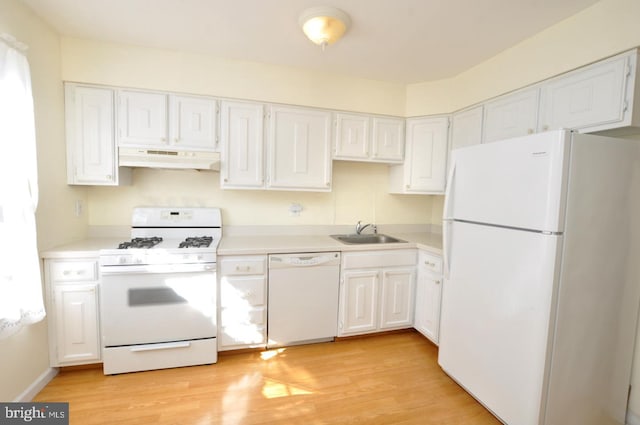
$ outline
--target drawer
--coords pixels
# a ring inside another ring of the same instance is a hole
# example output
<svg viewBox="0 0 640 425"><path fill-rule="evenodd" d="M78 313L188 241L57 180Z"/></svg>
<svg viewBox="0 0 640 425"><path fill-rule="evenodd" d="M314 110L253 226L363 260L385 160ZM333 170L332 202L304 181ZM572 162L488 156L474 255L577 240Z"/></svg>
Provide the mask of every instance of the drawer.
<svg viewBox="0 0 640 425"><path fill-rule="evenodd" d="M266 279L264 276L246 277L230 277L221 277L220 292L220 306L224 308L247 305L254 306L266 305Z"/></svg>
<svg viewBox="0 0 640 425"><path fill-rule="evenodd" d="M51 275L51 282L57 282L88 281L93 281L97 280L97 260L83 260L81 261L54 261L50 263L49 268Z"/></svg>
<svg viewBox="0 0 640 425"><path fill-rule="evenodd" d="M418 259L420 267L424 267L428 270L434 273L441 274L443 269L443 263L441 257L424 251L420 251L419 254L419 259Z"/></svg>
<svg viewBox="0 0 640 425"><path fill-rule="evenodd" d="M220 272L223 276L228 275L241 275L262 274L266 274L266 256L252 256L250 257L243 257L223 258L220 262Z"/></svg>
<svg viewBox="0 0 640 425"><path fill-rule="evenodd" d="M250 308L243 306L237 306L233 307L221 308L221 320L220 327L226 327L234 325L257 325L264 326L266 321L266 310L264 307Z"/></svg>
<svg viewBox="0 0 640 425"><path fill-rule="evenodd" d="M416 249L401 249L399 250L369 251L365 252L343 253L342 260L342 265L344 269L379 268L384 267L409 266L415 266L417 261Z"/></svg>

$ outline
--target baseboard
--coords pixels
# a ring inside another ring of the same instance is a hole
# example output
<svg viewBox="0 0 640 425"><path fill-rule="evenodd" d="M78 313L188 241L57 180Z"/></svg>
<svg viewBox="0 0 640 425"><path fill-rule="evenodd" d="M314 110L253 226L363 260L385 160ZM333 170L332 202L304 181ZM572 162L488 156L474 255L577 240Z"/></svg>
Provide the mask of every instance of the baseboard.
<svg viewBox="0 0 640 425"><path fill-rule="evenodd" d="M22 393L13 401L16 402L28 402L32 401L35 396L58 374L58 368L49 368L44 372Z"/></svg>

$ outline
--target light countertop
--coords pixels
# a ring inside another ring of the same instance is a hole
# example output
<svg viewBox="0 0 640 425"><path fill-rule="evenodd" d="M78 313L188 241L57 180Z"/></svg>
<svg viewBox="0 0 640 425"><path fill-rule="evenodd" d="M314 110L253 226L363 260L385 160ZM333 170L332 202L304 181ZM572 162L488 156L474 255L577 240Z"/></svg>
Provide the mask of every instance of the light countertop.
<svg viewBox="0 0 640 425"><path fill-rule="evenodd" d="M291 235L223 236L217 251L218 255L248 255L280 253L313 252L379 250L415 248L425 249L436 254L442 254L442 235L438 233L421 232L411 233L384 233L408 242L406 243L376 244L348 245L344 244L326 235ZM115 248L125 239L119 238L94 237L59 246L41 253L41 258L52 259L98 257L98 250Z"/></svg>

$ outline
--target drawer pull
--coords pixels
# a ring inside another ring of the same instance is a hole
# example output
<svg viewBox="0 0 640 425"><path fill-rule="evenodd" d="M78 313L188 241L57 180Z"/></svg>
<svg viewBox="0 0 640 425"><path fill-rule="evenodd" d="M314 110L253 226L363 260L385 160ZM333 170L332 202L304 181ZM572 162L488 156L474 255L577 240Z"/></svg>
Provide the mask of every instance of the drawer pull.
<svg viewBox="0 0 640 425"><path fill-rule="evenodd" d="M251 266L247 265L243 266L239 265L236 266L236 271L241 272L248 272L251 270Z"/></svg>
<svg viewBox="0 0 640 425"><path fill-rule="evenodd" d="M162 343L147 345L136 347L131 348L130 351L133 352L156 351L159 350L179 348L186 348L190 347L191 343L189 342L173 342L169 343Z"/></svg>

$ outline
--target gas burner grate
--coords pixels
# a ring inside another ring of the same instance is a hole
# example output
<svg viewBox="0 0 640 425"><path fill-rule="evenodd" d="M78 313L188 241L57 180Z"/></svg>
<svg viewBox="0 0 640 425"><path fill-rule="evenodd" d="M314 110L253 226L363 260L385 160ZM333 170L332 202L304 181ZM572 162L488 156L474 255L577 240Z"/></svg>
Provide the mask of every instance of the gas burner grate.
<svg viewBox="0 0 640 425"><path fill-rule="evenodd" d="M187 238L179 244L179 248L204 248L209 247L213 240L213 237L209 236L204 236L200 237L189 237Z"/></svg>
<svg viewBox="0 0 640 425"><path fill-rule="evenodd" d="M134 238L128 242L124 242L119 244L118 249L139 248L151 248L156 245L163 241L163 237L147 237L145 238Z"/></svg>

